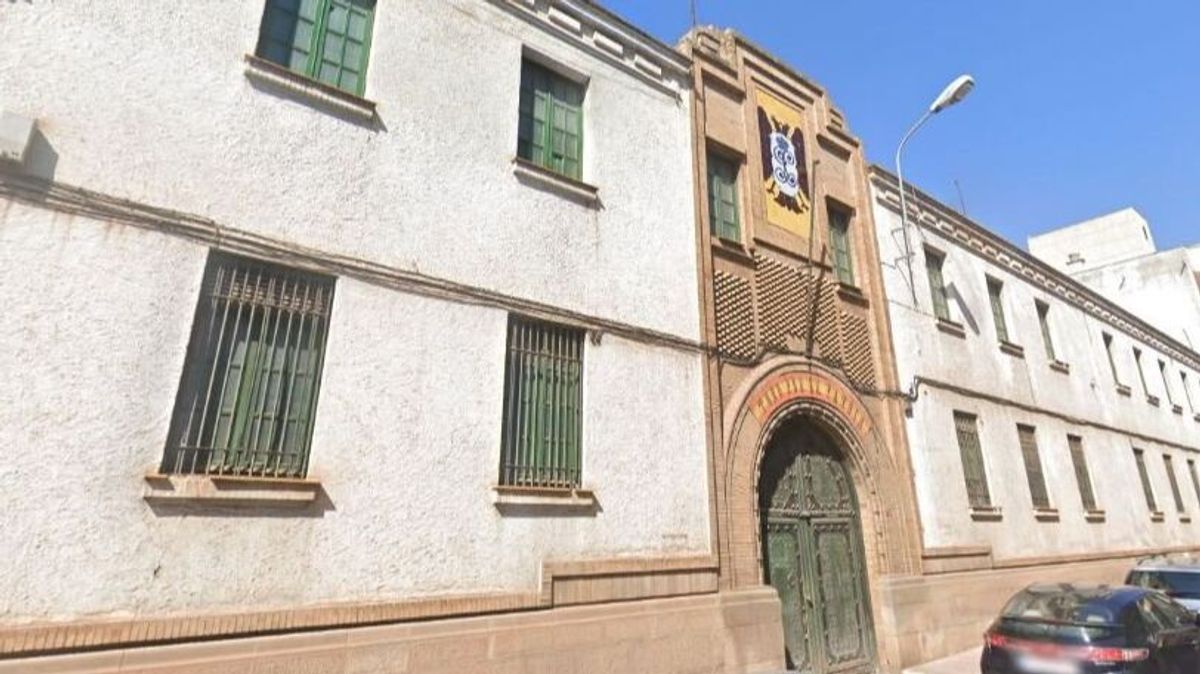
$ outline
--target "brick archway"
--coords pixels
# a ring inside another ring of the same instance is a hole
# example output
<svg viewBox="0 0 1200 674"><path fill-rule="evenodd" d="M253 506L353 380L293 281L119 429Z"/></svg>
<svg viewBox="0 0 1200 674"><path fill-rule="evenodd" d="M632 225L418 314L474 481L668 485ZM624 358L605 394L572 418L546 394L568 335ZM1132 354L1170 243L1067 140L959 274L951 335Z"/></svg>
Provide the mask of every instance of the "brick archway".
<svg viewBox="0 0 1200 674"><path fill-rule="evenodd" d="M886 402L858 395L836 372L805 359L779 357L759 366L727 403L724 424L724 451L718 510L723 586L733 589L763 585L762 548L758 490L764 454L775 432L785 423L800 417L821 427L843 452L858 498L869 589L882 662L888 662L895 646L881 612L888 603L881 593L883 577L920 574L921 541L907 465L897 462L887 444L889 435L877 420Z"/></svg>

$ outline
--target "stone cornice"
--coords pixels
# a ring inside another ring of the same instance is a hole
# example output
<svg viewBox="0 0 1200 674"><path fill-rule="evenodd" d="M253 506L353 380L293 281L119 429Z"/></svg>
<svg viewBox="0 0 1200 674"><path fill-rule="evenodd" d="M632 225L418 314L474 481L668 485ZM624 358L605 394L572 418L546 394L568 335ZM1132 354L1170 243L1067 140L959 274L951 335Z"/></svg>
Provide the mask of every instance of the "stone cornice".
<svg viewBox="0 0 1200 674"><path fill-rule="evenodd" d="M488 0L489 3L505 10L657 87L678 95L680 90L690 86L690 59L595 3L585 0Z"/></svg>
<svg viewBox="0 0 1200 674"><path fill-rule="evenodd" d="M1038 259L977 223L961 215L930 196L908 184L906 189L917 197L909 201L910 215L915 210L917 215L912 221L927 230L940 234L966 249L1013 274L1026 282L1104 322L1196 371L1200 371L1200 355L1181 343L1094 291ZM874 200L895 213L900 213L898 184L895 175L877 165L871 165L870 170L871 182L875 192Z"/></svg>

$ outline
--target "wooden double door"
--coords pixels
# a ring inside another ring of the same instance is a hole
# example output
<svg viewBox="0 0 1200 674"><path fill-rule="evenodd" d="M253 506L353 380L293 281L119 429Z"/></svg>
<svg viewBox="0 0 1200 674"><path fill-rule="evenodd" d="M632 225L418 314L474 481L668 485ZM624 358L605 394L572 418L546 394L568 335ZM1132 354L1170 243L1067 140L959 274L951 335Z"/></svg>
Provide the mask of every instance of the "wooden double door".
<svg viewBox="0 0 1200 674"><path fill-rule="evenodd" d="M840 451L827 434L800 418L784 426L771 441L765 454L759 490L766 580L780 593L789 669L807 674L872 674L876 671L874 634L867 586L859 512L853 482Z"/></svg>

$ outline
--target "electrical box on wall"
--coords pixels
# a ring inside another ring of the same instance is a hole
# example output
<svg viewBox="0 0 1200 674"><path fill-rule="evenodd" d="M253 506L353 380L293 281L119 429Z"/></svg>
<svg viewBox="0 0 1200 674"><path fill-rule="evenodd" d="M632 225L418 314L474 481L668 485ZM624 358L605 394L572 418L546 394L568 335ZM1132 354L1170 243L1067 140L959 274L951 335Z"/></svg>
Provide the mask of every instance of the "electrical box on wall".
<svg viewBox="0 0 1200 674"><path fill-rule="evenodd" d="M0 163L24 164L31 145L35 127L35 120L4 110L0 115Z"/></svg>

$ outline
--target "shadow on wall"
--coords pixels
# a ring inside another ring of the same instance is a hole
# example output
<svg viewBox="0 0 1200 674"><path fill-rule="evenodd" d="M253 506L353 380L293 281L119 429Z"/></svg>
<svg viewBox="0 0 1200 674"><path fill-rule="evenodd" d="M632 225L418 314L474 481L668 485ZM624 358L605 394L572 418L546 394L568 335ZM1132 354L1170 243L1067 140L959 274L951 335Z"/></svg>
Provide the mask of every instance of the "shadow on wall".
<svg viewBox="0 0 1200 674"><path fill-rule="evenodd" d="M387 128L377 112L368 118L361 114L351 112L340 106L319 96L315 96L306 92L297 90L289 86L270 79L248 76L247 80L254 89L281 99L309 107L348 123L375 132L388 132Z"/></svg>
<svg viewBox="0 0 1200 674"><path fill-rule="evenodd" d="M317 486L314 501L300 505L261 504L243 503L221 503L217 501L191 500L182 499L178 501L164 500L147 500L147 504L157 517L238 518L318 519L324 517L325 513L337 510L324 488Z"/></svg>
<svg viewBox="0 0 1200 674"><path fill-rule="evenodd" d="M974 334L979 335L980 331L978 323L969 306L958 290L956 284L952 282L946 285L946 291L947 297L955 302L959 309L959 315L962 316L964 322Z"/></svg>

